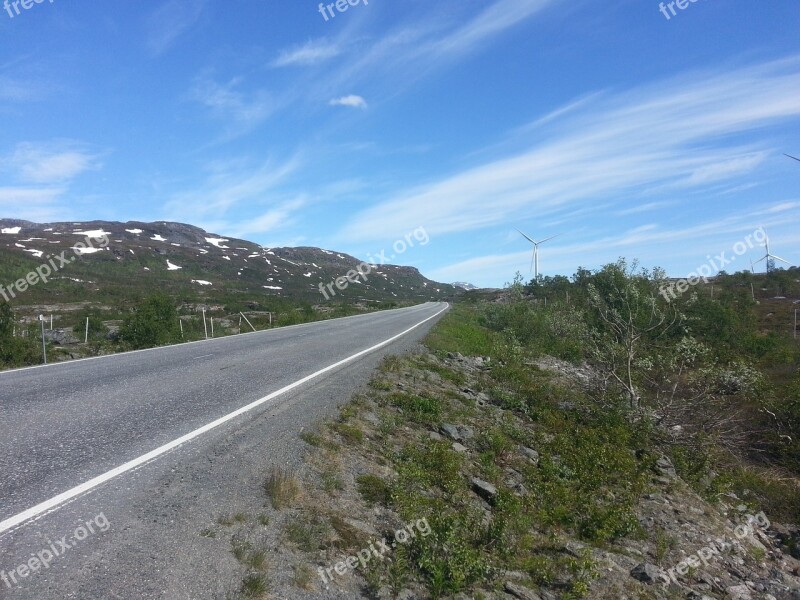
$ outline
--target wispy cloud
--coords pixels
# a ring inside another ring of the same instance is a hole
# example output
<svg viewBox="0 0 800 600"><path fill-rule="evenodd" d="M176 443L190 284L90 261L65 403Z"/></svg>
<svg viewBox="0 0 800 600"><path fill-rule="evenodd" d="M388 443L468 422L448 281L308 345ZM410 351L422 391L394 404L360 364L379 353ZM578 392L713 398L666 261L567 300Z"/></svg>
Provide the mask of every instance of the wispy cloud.
<svg viewBox="0 0 800 600"><path fill-rule="evenodd" d="M562 237L543 247L540 252L544 272L570 274L579 267L597 268L622 256L640 259L642 265L650 267L660 266L677 256L688 266L686 271L670 273L675 276L685 276L691 268L706 263L709 255L727 251L727 258L733 258L732 246L762 225L769 229L785 223L787 219L800 218L800 202L788 202L765 209L728 215L688 226L670 228L652 224L648 224L621 231L598 235L591 239L580 239L580 236ZM525 249L473 257L440 267L427 275L438 281L455 281L488 282L497 280L497 273L512 273L523 270L527 276L531 250ZM760 249L754 248L749 253L730 264L726 269L730 272L749 268L748 258L757 256ZM783 245L789 244L793 240L781 238ZM523 246L524 239L513 246Z"/></svg>
<svg viewBox="0 0 800 600"><path fill-rule="evenodd" d="M38 188L10 187L0 187L0 214L11 215L17 218L41 222L60 220L67 218L67 211L63 210L57 201L65 194L66 190L62 188Z"/></svg>
<svg viewBox="0 0 800 600"><path fill-rule="evenodd" d="M289 211L298 210L303 204L281 201L282 193L277 190L299 167L302 161L296 156L284 162L269 160L254 167L246 161L232 161L212 163L208 168L209 174L205 182L195 189L175 194L164 207L166 219L205 224L212 223L218 234L230 231L255 232L271 228L273 210L258 214L258 210L266 204L273 205L278 201L283 217ZM228 215L235 208L238 219L234 222L229 220ZM254 219L256 224L249 223Z"/></svg>
<svg viewBox="0 0 800 600"><path fill-rule="evenodd" d="M83 144L69 141L57 141L59 142L38 143L26 142L18 144L12 153L4 158L5 170L11 172L19 181L41 184L62 183L73 179L85 171L99 168L100 155L90 152Z"/></svg>
<svg viewBox="0 0 800 600"><path fill-rule="evenodd" d="M282 51L277 58L273 61L272 66L277 67L285 67L317 65L327 61L341 54L343 48L337 43L324 39L308 41L306 44L288 49Z"/></svg>
<svg viewBox="0 0 800 600"><path fill-rule="evenodd" d="M191 93L191 98L210 110L214 116L220 118L228 124L228 134L233 136L248 132L262 123L277 111L280 103L272 94L264 90L259 90L247 93L242 89L244 81L242 78L236 78L222 84L207 78L197 81Z"/></svg>
<svg viewBox="0 0 800 600"><path fill-rule="evenodd" d="M203 12L207 0L169 0L160 5L157 9L150 13L146 21L148 32L146 44L148 50L152 56L158 56L167 50L179 37L196 24Z"/></svg>
<svg viewBox="0 0 800 600"><path fill-rule="evenodd" d="M340 106L365 109L363 108L367 108L367 102L363 97L356 95L348 95L330 100L329 104L332 106Z"/></svg>
<svg viewBox="0 0 800 600"><path fill-rule="evenodd" d="M538 131L533 146L521 154L501 158L399 193L354 217L340 233L342 238L357 240L389 238L422 222L431 234L455 233L479 229L536 215L539 219L581 202L606 202L611 198L644 199L656 192L667 193L705 186L710 182L731 181L755 168L767 156L762 148L731 146L729 137L800 118L800 61L794 59L721 73L699 73L612 95L562 119L555 119L545 133Z"/></svg>

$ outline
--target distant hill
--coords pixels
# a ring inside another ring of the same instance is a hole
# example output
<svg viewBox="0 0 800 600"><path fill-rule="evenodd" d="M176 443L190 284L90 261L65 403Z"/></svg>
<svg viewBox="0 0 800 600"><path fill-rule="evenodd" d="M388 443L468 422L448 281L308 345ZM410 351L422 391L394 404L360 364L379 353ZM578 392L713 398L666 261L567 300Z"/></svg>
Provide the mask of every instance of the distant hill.
<svg viewBox="0 0 800 600"><path fill-rule="evenodd" d="M464 282L455 282L451 284L453 285L454 287L469 291L470 290L474 290L479 289L478 287L470 283Z"/></svg>
<svg viewBox="0 0 800 600"><path fill-rule="evenodd" d="M14 304L91 301L112 302L121 298L139 297L161 290L190 301L199 297L218 302L251 301L269 297L323 304L327 302L377 302L447 300L464 292L457 287L424 278L416 268L392 265L375 265L365 277L358 277L343 290L326 287L362 263L357 258L339 252L312 247L266 248L252 242L220 236L187 224L166 222L149 223L131 222L124 223L100 221L43 224L11 219L0 219L0 283L7 286L62 252L71 261L51 277L46 285L39 283L18 296ZM76 244L88 238L94 247L75 250ZM99 247L104 234L110 241L104 249ZM320 283L326 290L328 301L320 292Z"/></svg>

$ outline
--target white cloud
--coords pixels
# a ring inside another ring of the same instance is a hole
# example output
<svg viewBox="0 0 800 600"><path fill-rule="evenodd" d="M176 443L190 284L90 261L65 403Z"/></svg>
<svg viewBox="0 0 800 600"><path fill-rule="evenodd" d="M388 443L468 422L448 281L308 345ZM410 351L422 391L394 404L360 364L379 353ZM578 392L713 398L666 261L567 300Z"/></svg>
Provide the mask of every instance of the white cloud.
<svg viewBox="0 0 800 600"><path fill-rule="evenodd" d="M72 142L32 143L27 142L18 144L13 152L5 158L6 170L13 172L19 180L29 182L44 184L65 182L73 179L85 171L98 168L99 164L97 155L89 153L82 145Z"/></svg>
<svg viewBox="0 0 800 600"><path fill-rule="evenodd" d="M331 100L329 104L332 106L342 106L356 108L367 108L367 102L363 97L355 95L349 95Z"/></svg>
<svg viewBox="0 0 800 600"><path fill-rule="evenodd" d="M276 111L277 104L271 94L264 91L257 91L249 94L240 90L242 79L236 78L222 84L206 79L197 82L191 94L193 99L210 109L215 115L228 121L232 121L237 127L248 130L264 121Z"/></svg>
<svg viewBox="0 0 800 600"><path fill-rule="evenodd" d="M322 63L335 57L341 53L342 49L338 44L322 39L323 40L310 41L303 45L282 51L272 64L275 67L303 66L316 65Z"/></svg>
<svg viewBox="0 0 800 600"><path fill-rule="evenodd" d="M763 148L730 146L730 138L800 118L800 70L797 58L722 73L700 73L608 96L538 129L527 152L499 158L414 188L403 190L355 216L340 232L340 238L355 241L388 239L423 224L431 235L471 231L530 217L533 210L539 220L588 202L594 203L642 201L655 193L687 192L720 181L736 182L741 173L748 173L765 159Z"/></svg>
<svg viewBox="0 0 800 600"><path fill-rule="evenodd" d="M205 5L205 0L168 0L151 13L147 19L148 33L146 44L149 52L154 56L161 54L165 51L184 33L197 23L202 13Z"/></svg>
<svg viewBox="0 0 800 600"><path fill-rule="evenodd" d="M210 173L207 179L199 188L178 193L165 205L166 220L172 220L202 224L209 231L224 234L234 228L244 231L248 229L248 225L232 225L226 219L227 213L235 208L241 215L246 208L250 214L253 207L257 207L270 199L272 203L278 195L277 188L298 170L301 162L299 157L293 157L281 163L269 160L255 167L238 161L232 161L212 163L208 168ZM262 222L255 228L268 226L268 218L262 214Z"/></svg>

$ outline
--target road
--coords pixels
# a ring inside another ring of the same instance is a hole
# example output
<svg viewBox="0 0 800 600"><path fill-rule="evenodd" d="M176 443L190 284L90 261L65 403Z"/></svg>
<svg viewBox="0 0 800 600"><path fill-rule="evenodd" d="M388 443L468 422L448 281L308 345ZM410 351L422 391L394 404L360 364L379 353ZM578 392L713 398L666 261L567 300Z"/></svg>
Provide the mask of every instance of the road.
<svg viewBox="0 0 800 600"><path fill-rule="evenodd" d="M297 463L303 448L297 433L328 416L364 382L384 353L411 349L448 306L439 302L418 306L164 348L0 373L0 598L224 598L232 588L214 548L198 547L198 527L247 499L271 464Z"/></svg>

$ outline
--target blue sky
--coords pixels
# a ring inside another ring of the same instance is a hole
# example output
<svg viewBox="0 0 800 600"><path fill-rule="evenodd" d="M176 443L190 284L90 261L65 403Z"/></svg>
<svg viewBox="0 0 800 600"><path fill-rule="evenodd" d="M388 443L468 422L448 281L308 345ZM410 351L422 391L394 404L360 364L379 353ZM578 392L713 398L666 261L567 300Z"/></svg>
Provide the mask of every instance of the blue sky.
<svg viewBox="0 0 800 600"><path fill-rule="evenodd" d="M774 253L800 265L800 164L781 155L800 155L800 10L797 0L698 0L666 18L655 0L368 0L324 20L317 2L302 0L169 0L81 2L72 0L32 3L0 11L0 216L40 221L105 220L179 221L267 245L308 245L344 251L361 258L390 251L395 241L423 226L431 241L407 250L392 262L414 265L432 279L499 287L519 271L529 275L530 249L515 227L536 239L561 234L541 249L541 273L570 275L580 266L594 269L623 255L682 277L765 225ZM726 268L734 272L761 255L756 247Z"/></svg>

